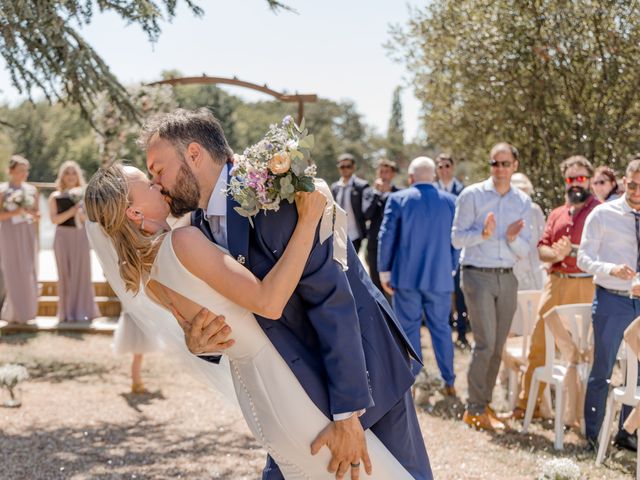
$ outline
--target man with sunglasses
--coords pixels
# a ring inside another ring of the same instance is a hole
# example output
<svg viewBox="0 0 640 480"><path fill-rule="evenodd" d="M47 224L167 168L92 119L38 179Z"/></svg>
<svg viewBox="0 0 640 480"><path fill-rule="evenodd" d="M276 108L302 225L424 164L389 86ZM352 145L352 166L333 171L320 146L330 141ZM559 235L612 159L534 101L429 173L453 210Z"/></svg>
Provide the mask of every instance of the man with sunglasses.
<svg viewBox="0 0 640 480"><path fill-rule="evenodd" d="M545 362L544 315L556 306L579 303L588 303L592 301L595 289L591 274L583 272L577 265L577 252L581 239L586 218L593 209L601 203L591 194L590 179L594 170L591 162L582 156L571 156L562 162L560 166L565 185L565 204L553 210L548 217L543 235L538 244L538 253L541 260L551 265L538 307L537 322L532 333L526 372L522 378L522 386L517 406L511 414L514 419L524 419L533 372ZM534 417L540 417L539 407L544 389L543 384L539 389Z"/></svg>
<svg viewBox="0 0 640 480"><path fill-rule="evenodd" d="M582 240L578 253L578 267L594 275L596 290L593 302L594 358L588 382L584 410L588 448L596 450L596 443L603 421L611 374L622 339L624 331L634 319L640 315L640 284L635 281L640 270L640 158L629 162L623 182L626 191L623 197L601 204L587 217ZM620 447L637 451L637 437L628 433L621 427L632 408L624 405L620 417L619 429L614 442Z"/></svg>
<svg viewBox="0 0 640 480"><path fill-rule="evenodd" d="M527 255L530 249L531 223L531 199L517 188L511 186L511 176L518 168L518 153L515 147L507 143L498 143L491 149L489 162L491 175L489 179L465 188L457 199L452 235L453 246L462 250L461 257L462 270L461 281L475 342L468 372L468 402L462 421L473 427L488 430L504 429L505 425L497 417L490 405L500 365L503 348L516 310L518 284L512 269L516 260Z"/></svg>
<svg viewBox="0 0 640 480"><path fill-rule="evenodd" d="M457 338L455 344L459 349L464 350L469 349L470 345L466 337L468 317L464 296L460 286L460 267L458 265L454 278L455 316L452 309L449 321L451 325L456 326ZM461 193L464 188L464 184L454 176L454 161L451 155L444 153L440 153L436 158L437 173L438 179L435 185L437 189L450 193L457 197Z"/></svg>
<svg viewBox="0 0 640 480"><path fill-rule="evenodd" d="M362 206L364 192L370 185L364 180L359 178L355 175L356 161L354 156L348 153L344 153L339 156L337 165L341 178L331 186L332 193L336 201L347 213L347 230L348 236L358 254L360 246L367 233L366 222Z"/></svg>

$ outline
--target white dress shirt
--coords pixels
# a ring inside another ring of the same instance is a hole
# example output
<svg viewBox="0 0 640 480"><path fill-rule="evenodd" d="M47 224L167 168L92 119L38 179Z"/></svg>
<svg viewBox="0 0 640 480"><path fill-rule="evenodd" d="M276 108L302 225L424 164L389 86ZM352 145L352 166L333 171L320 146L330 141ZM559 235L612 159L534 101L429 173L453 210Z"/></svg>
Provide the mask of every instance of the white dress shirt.
<svg viewBox="0 0 640 480"><path fill-rule="evenodd" d="M637 266L638 244L636 236L634 212L624 197L598 205L589 215L586 220L578 253L578 267L584 271L594 275L594 283L605 288L624 291L630 291L632 280L625 280L614 277L610 273L614 265L626 264L636 271Z"/></svg>
<svg viewBox="0 0 640 480"><path fill-rule="evenodd" d="M359 229L354 216L353 208L351 202L351 189L353 188L354 180L354 176L351 176L347 182L341 177L339 181L339 188L336 200L337 203L343 207L347 214L347 230L348 238L353 241L358 239L361 237Z"/></svg>
<svg viewBox="0 0 640 480"><path fill-rule="evenodd" d="M438 180L437 183L440 188L441 189L449 193L452 193L454 184L454 182L453 177L448 184L444 184L443 180Z"/></svg>
<svg viewBox="0 0 640 480"><path fill-rule="evenodd" d="M221 171L216 184L209 199L205 213L205 217L211 228L215 242L219 245L228 249L227 232L227 223L226 219L227 211L227 202L226 195L228 172L228 165L225 163Z"/></svg>

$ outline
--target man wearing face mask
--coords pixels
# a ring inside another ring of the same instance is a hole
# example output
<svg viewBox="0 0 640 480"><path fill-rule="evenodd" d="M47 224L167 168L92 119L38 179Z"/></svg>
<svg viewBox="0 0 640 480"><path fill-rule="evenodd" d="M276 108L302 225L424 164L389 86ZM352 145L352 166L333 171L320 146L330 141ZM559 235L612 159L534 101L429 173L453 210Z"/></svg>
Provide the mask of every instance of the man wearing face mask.
<svg viewBox="0 0 640 480"><path fill-rule="evenodd" d="M541 261L551 264L538 307L537 322L532 334L527 367L522 379L522 386L518 403L512 414L514 419L522 419L525 413L532 376L536 368L544 365L545 355L544 315L553 308L560 305L579 303L589 303L593 300L594 287L591 274L583 272L577 265L577 252L582 236L585 221L589 213L600 203L596 197L591 195L590 180L594 170L592 165L584 156L571 156L562 162L560 167L565 183L565 204L553 210L548 217L543 235L538 244L538 253ZM539 389L534 417L539 416L539 407L544 388L541 384Z"/></svg>
<svg viewBox="0 0 640 480"><path fill-rule="evenodd" d="M610 379L624 331L640 313L640 285L633 281L640 270L640 158L629 162L623 182L625 187L625 196L598 206L587 218L578 254L578 265L584 270L593 274L596 291L593 301L594 360L589 376L585 401L584 412L588 448L595 450L597 440L604 418ZM615 445L632 450L637 450L637 437L627 432L622 426L631 409L624 405L620 417L620 427L615 439Z"/></svg>

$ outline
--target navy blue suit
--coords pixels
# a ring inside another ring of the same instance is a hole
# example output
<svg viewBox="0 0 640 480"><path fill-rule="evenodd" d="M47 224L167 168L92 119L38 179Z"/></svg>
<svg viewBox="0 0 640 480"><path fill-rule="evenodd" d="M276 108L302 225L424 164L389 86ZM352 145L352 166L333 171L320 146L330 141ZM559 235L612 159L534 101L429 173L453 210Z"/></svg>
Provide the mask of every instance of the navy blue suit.
<svg viewBox="0 0 640 480"><path fill-rule="evenodd" d="M298 285L277 322L255 315L258 322L317 407L329 418L334 414L367 409L360 419L364 429L370 428L415 478L430 479L432 475L409 390L413 382L410 366L410 356L417 358L385 298L372 284L353 248L348 241L348 271L344 272L334 259L331 238L320 245L317 238ZM227 234L229 251L234 258L244 259L246 267L259 278L264 278L283 253L297 223L297 212L295 205L283 202L278 212L260 213L253 218L255 228L251 228L248 220L235 212L236 203L228 196L227 207ZM213 241L208 224L200 210L192 216L192 224L198 227ZM262 477L270 480L281 479L282 475L273 460L269 459Z"/></svg>
<svg viewBox="0 0 640 480"><path fill-rule="evenodd" d="M440 191L430 184L420 183L409 188L390 194L385 209L385 214L380 231L378 264L380 272L391 272L390 284L395 291L393 298L394 309L415 350L420 351L420 329L423 313L426 317L426 324L431 334L435 356L443 378L446 384L452 386L455 379L453 368L453 345L448 321L451 305L450 298L454 288L453 273L456 269L458 261L458 251L451 245L451 232L455 210L455 197L448 193ZM414 365L414 374L419 373L419 365Z"/></svg>

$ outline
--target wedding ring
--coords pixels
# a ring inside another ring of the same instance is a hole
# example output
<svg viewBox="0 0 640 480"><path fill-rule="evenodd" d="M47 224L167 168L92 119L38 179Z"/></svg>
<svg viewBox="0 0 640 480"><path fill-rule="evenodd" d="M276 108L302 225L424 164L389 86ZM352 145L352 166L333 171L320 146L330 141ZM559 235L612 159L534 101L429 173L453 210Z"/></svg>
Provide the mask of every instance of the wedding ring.
<svg viewBox="0 0 640 480"><path fill-rule="evenodd" d="M352 463L350 464L352 468L358 468L360 465L360 463Z"/></svg>

